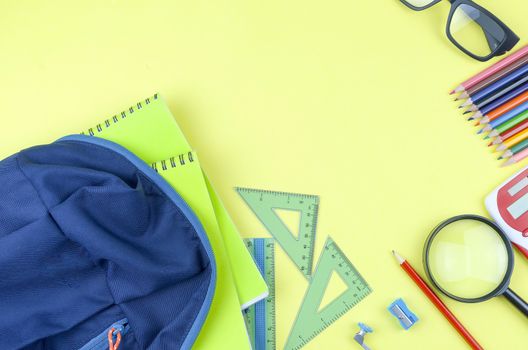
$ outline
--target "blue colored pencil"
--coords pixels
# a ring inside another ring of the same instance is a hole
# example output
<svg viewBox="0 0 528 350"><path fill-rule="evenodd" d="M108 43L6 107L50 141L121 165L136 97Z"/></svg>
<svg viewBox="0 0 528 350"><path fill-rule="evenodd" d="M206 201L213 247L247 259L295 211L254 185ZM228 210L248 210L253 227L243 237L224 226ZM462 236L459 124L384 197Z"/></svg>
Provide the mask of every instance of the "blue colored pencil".
<svg viewBox="0 0 528 350"><path fill-rule="evenodd" d="M528 75L528 63L527 65L522 66L505 77L470 96L472 101L477 101L482 99L491 94L516 81L521 79L527 75Z"/></svg>
<svg viewBox="0 0 528 350"><path fill-rule="evenodd" d="M470 109L476 106L478 109L482 108L490 103L491 103L503 96L518 88L528 81L528 75L517 81L511 85L507 86L502 89L495 92L489 96L487 96L481 100L473 102L470 98L462 105L458 107L461 108L471 105L474 105Z"/></svg>
<svg viewBox="0 0 528 350"><path fill-rule="evenodd" d="M488 125L492 128L494 128L501 124L522 113L527 110L528 110L528 102L526 102L506 113L502 115L496 119L490 121Z"/></svg>
<svg viewBox="0 0 528 350"><path fill-rule="evenodd" d="M477 106L475 106L475 114L471 116L474 119L479 118L487 114L498 107L499 107L512 99L520 95L526 91L528 91L528 82L526 82L507 94L484 106L480 108ZM472 111L468 111L468 113L470 112Z"/></svg>

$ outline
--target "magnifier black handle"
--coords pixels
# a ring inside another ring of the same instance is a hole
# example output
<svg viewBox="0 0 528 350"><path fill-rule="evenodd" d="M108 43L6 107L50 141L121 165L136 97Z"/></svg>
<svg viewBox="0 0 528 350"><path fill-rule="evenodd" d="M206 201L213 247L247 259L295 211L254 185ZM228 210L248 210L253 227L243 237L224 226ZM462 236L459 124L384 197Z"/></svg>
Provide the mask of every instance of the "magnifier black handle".
<svg viewBox="0 0 528 350"><path fill-rule="evenodd" d="M508 288L504 293L503 295L517 308L526 316L528 317L528 304L519 296L512 290Z"/></svg>

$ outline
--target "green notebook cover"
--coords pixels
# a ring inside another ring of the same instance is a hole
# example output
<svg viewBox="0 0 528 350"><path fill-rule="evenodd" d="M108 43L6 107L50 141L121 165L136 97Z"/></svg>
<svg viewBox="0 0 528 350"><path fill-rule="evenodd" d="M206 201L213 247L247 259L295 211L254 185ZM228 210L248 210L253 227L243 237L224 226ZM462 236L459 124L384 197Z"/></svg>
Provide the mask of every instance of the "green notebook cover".
<svg viewBox="0 0 528 350"><path fill-rule="evenodd" d="M230 216L211 185L207 177L204 174L204 179L206 183L213 205L217 219L223 233L225 247L227 251L230 262L237 265L232 265L234 273L233 278L237 287L242 309L246 309L269 295L268 287L262 278L256 280L255 271L260 274L253 260L250 262L246 261L249 254L244 242L240 236ZM251 286L247 286L248 281L252 281L257 284Z"/></svg>
<svg viewBox="0 0 528 350"><path fill-rule="evenodd" d="M168 159L176 154L184 154L190 152L191 148L165 103L159 95L155 95L109 118L103 122L83 132L85 134L104 138L120 144L136 154L147 163L151 164L163 159ZM238 316L241 306L245 307L261 299L267 295L267 287L252 259L246 249L240 236L205 175L200 172L199 176L195 174L202 181L208 196L200 195L200 201L213 207L223 246L227 253L225 261L218 264L231 271L230 283L221 282L217 287L223 287L229 283L233 284L238 303ZM221 322L215 325L207 323L203 331L211 341L209 348L218 348L218 343L214 342L213 332L208 329L219 329L225 332L229 327L229 323ZM198 217L203 221L203 213L197 212ZM247 334L243 335L247 344ZM205 343L200 339L200 344Z"/></svg>

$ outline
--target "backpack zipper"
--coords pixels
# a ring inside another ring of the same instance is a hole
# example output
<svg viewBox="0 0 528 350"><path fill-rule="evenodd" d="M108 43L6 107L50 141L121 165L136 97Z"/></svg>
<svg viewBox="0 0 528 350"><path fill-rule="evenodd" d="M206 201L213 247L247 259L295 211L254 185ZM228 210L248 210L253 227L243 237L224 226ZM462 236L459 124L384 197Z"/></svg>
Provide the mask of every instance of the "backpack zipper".
<svg viewBox="0 0 528 350"><path fill-rule="evenodd" d="M113 327L114 331L113 332L114 340L118 333L119 333L123 336L130 330L130 326L127 318L125 318L116 322L110 326L104 331L92 339L78 350L109 350L109 345L108 334Z"/></svg>

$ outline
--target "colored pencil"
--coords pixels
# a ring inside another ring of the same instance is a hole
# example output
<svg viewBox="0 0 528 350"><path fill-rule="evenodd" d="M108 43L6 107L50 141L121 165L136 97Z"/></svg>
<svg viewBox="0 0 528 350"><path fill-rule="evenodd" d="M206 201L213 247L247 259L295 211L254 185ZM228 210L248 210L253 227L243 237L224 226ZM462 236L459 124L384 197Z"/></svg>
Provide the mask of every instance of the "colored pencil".
<svg viewBox="0 0 528 350"><path fill-rule="evenodd" d="M528 157L528 148L514 155L501 165L504 167L504 166L508 166L519 162L527 157Z"/></svg>
<svg viewBox="0 0 528 350"><path fill-rule="evenodd" d="M523 103L528 101L528 90L520 95L506 102L500 106L489 112L485 114L480 113L477 117L477 113L473 116L475 119L479 119L479 117L488 118L488 120L492 120L505 113L522 104Z"/></svg>
<svg viewBox="0 0 528 350"><path fill-rule="evenodd" d="M508 149L524 140L528 137L528 129L526 129L521 132L510 137L510 138L506 139L501 143L499 145L496 149L496 151L502 151Z"/></svg>
<svg viewBox="0 0 528 350"><path fill-rule="evenodd" d="M526 139L515 145L508 150L505 151L498 159L498 160L505 159L509 158L527 148L528 148L528 139Z"/></svg>
<svg viewBox="0 0 528 350"><path fill-rule="evenodd" d="M528 128L528 111L523 113L507 122L500 125L491 132L489 136L493 137L498 136L488 146L500 144L501 143L508 138Z"/></svg>
<svg viewBox="0 0 528 350"><path fill-rule="evenodd" d="M490 132L489 137L497 137L499 136L505 138L509 137L514 134L522 130L518 130L528 119L528 111L527 111L507 122L504 123L498 126ZM514 119L518 118L519 116L522 121L517 124L515 123Z"/></svg>
<svg viewBox="0 0 528 350"><path fill-rule="evenodd" d="M451 94L463 91L470 88L485 79L489 77L512 64L514 62L528 54L528 46L525 46L512 54L497 62L485 70L465 81L452 91Z"/></svg>
<svg viewBox="0 0 528 350"><path fill-rule="evenodd" d="M426 296L444 316L457 331L474 350L484 350L477 341L454 315L434 292L413 268L407 261L396 252L392 251L396 259L402 268L407 274L422 291Z"/></svg>
<svg viewBox="0 0 528 350"><path fill-rule="evenodd" d="M467 106L474 105L478 110L490 103L512 91L516 89L520 86L527 82L528 82L528 75L518 81L495 92L487 96L480 100L475 101L470 98L464 103L458 107L462 108Z"/></svg>
<svg viewBox="0 0 528 350"><path fill-rule="evenodd" d="M504 113L496 115L495 114L493 118L487 117L485 117L481 119L477 122L477 125L490 123L490 124L495 122L496 124L491 126L493 127L499 124L497 124L497 123L501 124L505 119L508 120L527 110L528 110L528 102L525 102L511 109ZM499 120L504 120L501 122L496 122Z"/></svg>
<svg viewBox="0 0 528 350"><path fill-rule="evenodd" d="M506 87L528 75L528 63L522 66L496 82L479 91L474 94L466 97L470 97L472 101L477 101L482 99L489 95Z"/></svg>
<svg viewBox="0 0 528 350"><path fill-rule="evenodd" d="M484 80L478 83L474 86L468 89L458 96L457 100L468 97L483 89L506 76L522 66L528 62L528 54L517 61L513 63L509 66Z"/></svg>
<svg viewBox="0 0 528 350"><path fill-rule="evenodd" d="M475 107L473 111L471 107L468 111L464 112L464 114L474 112L477 117L479 112L485 114L514 98L527 91L528 91L528 82L525 82L510 92L490 103L484 106L471 106Z"/></svg>
<svg viewBox="0 0 528 350"><path fill-rule="evenodd" d="M528 106L526 107L522 107L520 106L515 109L506 113L492 121L486 124L486 126L482 129L477 132L477 134L481 134L483 132L490 131L495 128L502 124L507 122L515 118L520 114L524 113L528 108Z"/></svg>

